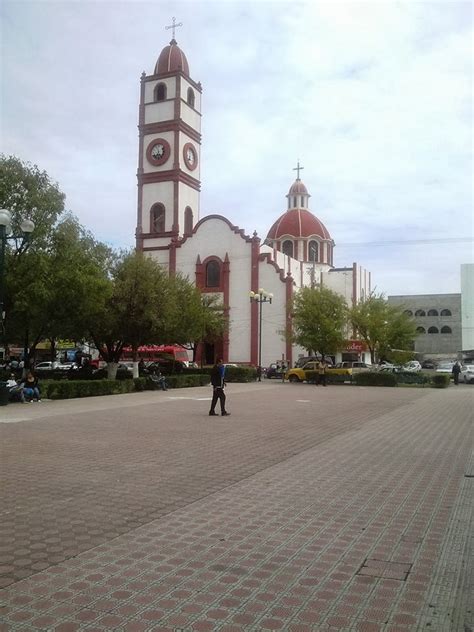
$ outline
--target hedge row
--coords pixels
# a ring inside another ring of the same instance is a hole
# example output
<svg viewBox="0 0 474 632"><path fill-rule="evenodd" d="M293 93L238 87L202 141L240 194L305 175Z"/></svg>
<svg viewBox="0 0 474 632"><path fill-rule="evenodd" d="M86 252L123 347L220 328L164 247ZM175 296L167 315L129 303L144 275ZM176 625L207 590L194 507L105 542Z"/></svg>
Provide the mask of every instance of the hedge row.
<svg viewBox="0 0 474 632"><path fill-rule="evenodd" d="M160 387L155 383L145 377L125 380L64 380L58 381L54 380L42 381L40 382L42 397L46 399L64 399L86 397L126 393L149 390L155 390ZM197 374L199 375L174 375L166 377L166 382L169 388L180 388L202 386L209 384L209 375Z"/></svg>
<svg viewBox="0 0 474 632"><path fill-rule="evenodd" d="M371 372L364 372L353 375L352 383L356 385L365 386L396 386L399 384L413 384L430 385L439 388L445 388L449 386L450 380L450 375L446 374L437 374L430 376L425 374L405 372L401 373Z"/></svg>

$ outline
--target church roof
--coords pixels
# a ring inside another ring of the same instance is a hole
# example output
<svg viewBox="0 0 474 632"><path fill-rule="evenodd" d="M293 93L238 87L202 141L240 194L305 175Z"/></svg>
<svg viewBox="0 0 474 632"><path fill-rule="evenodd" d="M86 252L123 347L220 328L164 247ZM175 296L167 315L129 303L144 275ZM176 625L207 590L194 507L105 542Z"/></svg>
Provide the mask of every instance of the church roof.
<svg viewBox="0 0 474 632"><path fill-rule="evenodd" d="M268 232L267 239L278 239L283 236L291 236L295 238L317 236L325 240L331 240L331 236L323 223L308 210L301 208L293 208L284 213L273 225Z"/></svg>
<svg viewBox="0 0 474 632"><path fill-rule="evenodd" d="M288 195L301 194L309 195L305 185L304 184L300 179L297 179L292 185L290 188Z"/></svg>
<svg viewBox="0 0 474 632"><path fill-rule="evenodd" d="M155 70L154 74L158 75L167 73L180 71L189 76L189 68L185 53L178 47L176 40L172 39L169 45L164 48L161 52L155 66Z"/></svg>

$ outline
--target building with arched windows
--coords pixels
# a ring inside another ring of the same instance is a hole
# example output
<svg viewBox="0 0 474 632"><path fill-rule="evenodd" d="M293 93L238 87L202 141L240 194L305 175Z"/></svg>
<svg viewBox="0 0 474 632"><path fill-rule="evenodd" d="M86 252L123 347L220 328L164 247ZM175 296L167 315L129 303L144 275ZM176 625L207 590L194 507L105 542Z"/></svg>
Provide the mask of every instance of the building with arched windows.
<svg viewBox="0 0 474 632"><path fill-rule="evenodd" d="M201 107L201 84L191 78L187 59L174 38L160 53L152 75L142 74L139 111L138 197L136 239L137 249L154 258L172 274L180 273L193 281L202 293L218 296L228 323L228 331L220 342L205 345L199 351L204 362L213 362L218 355L226 362L258 364L258 348L261 335L263 367L279 359L292 364L299 355L306 355L306 350L292 346L285 335L291 324L290 306L293 296L303 286L326 286L342 295L350 306L370 293L372 275L357 264L339 268L334 265L334 241L325 225L310 210L310 193L298 175L288 190L285 208L263 239L256 234L251 235L224 215L208 215L201 218L200 205ZM349 339L347 349L337 359L371 360L363 344ZM272 302L263 305L262 328L259 332L259 306L249 301L249 291L257 292L260 287L273 295Z"/></svg>

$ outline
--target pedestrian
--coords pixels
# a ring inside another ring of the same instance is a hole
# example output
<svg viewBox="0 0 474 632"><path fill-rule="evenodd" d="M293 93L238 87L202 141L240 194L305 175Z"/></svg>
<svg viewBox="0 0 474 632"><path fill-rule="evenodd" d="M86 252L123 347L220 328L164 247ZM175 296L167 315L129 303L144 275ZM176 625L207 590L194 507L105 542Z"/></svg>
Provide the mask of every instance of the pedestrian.
<svg viewBox="0 0 474 632"><path fill-rule="evenodd" d="M143 375L145 373L145 369L146 367L145 362L143 358L140 358L139 362L138 363L138 367L139 375Z"/></svg>
<svg viewBox="0 0 474 632"><path fill-rule="evenodd" d="M230 413L226 411L225 407L226 397L224 390L225 386L225 366L222 359L219 359L214 365L211 371L211 384L213 388L213 394L209 416L216 416L215 408L218 400L220 402L221 414L223 416L230 416Z"/></svg>
<svg viewBox="0 0 474 632"><path fill-rule="evenodd" d="M28 371L27 375L24 382L24 395L27 401L32 402L36 399L37 402L41 402L39 385L38 378L31 372L33 371Z"/></svg>
<svg viewBox="0 0 474 632"><path fill-rule="evenodd" d="M461 371L461 366L458 360L453 366L452 369L452 373L455 385L458 385L459 381L459 375Z"/></svg>
<svg viewBox="0 0 474 632"><path fill-rule="evenodd" d="M322 357L318 365L318 375L317 384L322 384L325 388L326 386L326 376L327 364L325 361L324 357Z"/></svg>
<svg viewBox="0 0 474 632"><path fill-rule="evenodd" d="M23 403L25 403L25 398L23 384L17 382L15 374L12 373L6 383L6 387L8 388L9 394L9 399L13 400L18 399Z"/></svg>
<svg viewBox="0 0 474 632"><path fill-rule="evenodd" d="M257 366L256 371L257 381L261 382L262 370L261 366Z"/></svg>
<svg viewBox="0 0 474 632"><path fill-rule="evenodd" d="M168 390L168 387L166 383L166 377L161 374L160 370L155 368L152 372L150 376L150 380L159 386L164 391Z"/></svg>

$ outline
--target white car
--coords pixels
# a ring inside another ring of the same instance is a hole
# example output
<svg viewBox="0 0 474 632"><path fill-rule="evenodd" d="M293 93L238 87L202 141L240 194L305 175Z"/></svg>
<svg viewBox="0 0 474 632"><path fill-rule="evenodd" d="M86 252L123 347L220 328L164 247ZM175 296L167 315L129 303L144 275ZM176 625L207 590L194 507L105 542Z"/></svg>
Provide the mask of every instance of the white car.
<svg viewBox="0 0 474 632"><path fill-rule="evenodd" d="M402 369L403 371L412 372L418 372L422 369L420 362L416 361L410 361L403 365Z"/></svg>
<svg viewBox="0 0 474 632"><path fill-rule="evenodd" d="M64 364L54 361L55 362L46 361L35 364L34 371L40 373L55 371L67 371L72 368L76 368L76 365L74 363Z"/></svg>
<svg viewBox="0 0 474 632"><path fill-rule="evenodd" d="M438 364L438 366L435 372L446 373L452 373L452 369L455 363L456 362L442 362Z"/></svg>
<svg viewBox="0 0 474 632"><path fill-rule="evenodd" d="M459 381L462 381L467 384L468 383L474 384L474 365L467 365L462 367L459 377Z"/></svg>

